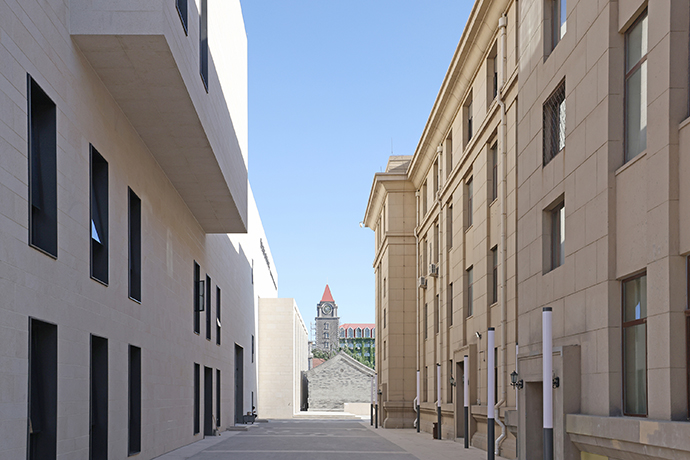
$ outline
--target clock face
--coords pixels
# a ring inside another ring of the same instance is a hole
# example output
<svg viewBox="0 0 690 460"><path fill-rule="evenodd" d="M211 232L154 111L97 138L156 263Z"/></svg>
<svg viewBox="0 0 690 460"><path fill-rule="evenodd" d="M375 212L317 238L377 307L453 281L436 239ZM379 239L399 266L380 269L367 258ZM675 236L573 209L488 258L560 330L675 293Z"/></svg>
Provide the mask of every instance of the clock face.
<svg viewBox="0 0 690 460"><path fill-rule="evenodd" d="M322 310L324 314L328 315L332 312L332 308L330 304L326 304L326 305L322 307Z"/></svg>

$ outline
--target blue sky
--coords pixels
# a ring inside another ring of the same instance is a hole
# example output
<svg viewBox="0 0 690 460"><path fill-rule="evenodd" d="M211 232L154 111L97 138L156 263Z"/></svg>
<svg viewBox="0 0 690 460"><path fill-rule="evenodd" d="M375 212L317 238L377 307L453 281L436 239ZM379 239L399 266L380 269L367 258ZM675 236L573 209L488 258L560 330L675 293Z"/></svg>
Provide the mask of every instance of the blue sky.
<svg viewBox="0 0 690 460"><path fill-rule="evenodd" d="M280 297L294 297L307 324L313 320L326 283L330 285L342 322L374 322L374 232L358 226L364 215L374 173L384 169L391 150L397 155L413 154L472 7L471 0L348 0L241 0L248 39L249 70L249 176L278 273Z"/></svg>

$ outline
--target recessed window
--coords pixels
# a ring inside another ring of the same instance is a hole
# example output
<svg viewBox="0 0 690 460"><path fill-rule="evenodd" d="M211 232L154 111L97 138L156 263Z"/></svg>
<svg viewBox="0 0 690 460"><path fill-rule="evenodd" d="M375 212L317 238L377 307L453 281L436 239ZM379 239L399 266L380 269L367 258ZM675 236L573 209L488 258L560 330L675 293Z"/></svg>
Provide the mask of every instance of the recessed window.
<svg viewBox="0 0 690 460"><path fill-rule="evenodd" d="M626 79L625 105L626 111L625 115L626 125L625 162L629 161L647 149L647 64L648 42L648 23L646 10L626 34Z"/></svg>
<svg viewBox="0 0 690 460"><path fill-rule="evenodd" d="M324 330L328 330L329 328L329 323L324 323Z"/></svg>
<svg viewBox="0 0 690 460"><path fill-rule="evenodd" d="M216 290L216 344L219 345L221 344L221 290L217 285Z"/></svg>
<svg viewBox="0 0 690 460"><path fill-rule="evenodd" d="M385 307L383 310L383 327L386 328L387 324L386 311Z"/></svg>
<svg viewBox="0 0 690 460"><path fill-rule="evenodd" d="M200 366L198 363L194 363L194 372L193 379L194 377L193 396L193 435L199 434L200 430Z"/></svg>
<svg viewBox="0 0 690 460"><path fill-rule="evenodd" d="M424 338L427 339L428 337L428 305L426 302L424 305Z"/></svg>
<svg viewBox="0 0 690 460"><path fill-rule="evenodd" d="M206 339L211 341L211 330L212 332L211 323L211 279L207 274L205 286L206 288L206 319Z"/></svg>
<svg viewBox="0 0 690 460"><path fill-rule="evenodd" d="M207 93L209 89L208 72L208 17L207 0L201 0L201 9L199 19L200 17L200 74Z"/></svg>
<svg viewBox="0 0 690 460"><path fill-rule="evenodd" d="M178 13L184 29L186 36L188 33L188 0L176 0L176 5Z"/></svg>
<svg viewBox="0 0 690 460"><path fill-rule="evenodd" d="M544 30L545 34L544 39L546 55L549 55L565 35L567 31L567 0L545 0L544 6L545 22Z"/></svg>
<svg viewBox="0 0 690 460"><path fill-rule="evenodd" d="M423 382L423 388L422 392L423 402L428 402L428 366L425 366L424 371Z"/></svg>
<svg viewBox="0 0 690 460"><path fill-rule="evenodd" d="M435 325L435 332L437 335L440 331L440 313L439 296L438 293L435 297L434 309Z"/></svg>
<svg viewBox="0 0 690 460"><path fill-rule="evenodd" d="M434 162L433 169L433 180L434 194L433 198L436 199L436 195L439 190L440 186L439 165L440 157L437 157L436 161Z"/></svg>
<svg viewBox="0 0 690 460"><path fill-rule="evenodd" d="M108 445L108 403L109 399L108 390L108 343L107 339L91 335L91 342L90 385L90 439L89 446L91 459L107 459Z"/></svg>
<svg viewBox="0 0 690 460"><path fill-rule="evenodd" d="M490 106L491 104L496 98L498 94L498 72L497 45L495 42L488 56L487 63L487 85L488 91L487 106Z"/></svg>
<svg viewBox="0 0 690 460"><path fill-rule="evenodd" d="M427 183L427 182L428 181L425 181L422 187L422 217L426 215L428 207Z"/></svg>
<svg viewBox="0 0 690 460"><path fill-rule="evenodd" d="M494 246L491 250L491 254L492 274L491 278L492 283L491 298L491 304L494 304L498 302L498 255L497 246Z"/></svg>
<svg viewBox="0 0 690 460"><path fill-rule="evenodd" d="M446 177L449 177L451 172L453 168L453 146L452 131L450 131L444 145L444 153L446 161Z"/></svg>
<svg viewBox="0 0 690 460"><path fill-rule="evenodd" d="M492 169L491 190L491 203L498 198L498 152L497 143L494 143L490 149L490 164Z"/></svg>
<svg viewBox="0 0 690 460"><path fill-rule="evenodd" d="M566 136L566 111L565 88L565 82L563 82L549 98L543 106L543 165L545 166L559 153L565 148Z"/></svg>
<svg viewBox="0 0 690 460"><path fill-rule="evenodd" d="M254 362L255 352L255 338L253 334L251 337L251 360L252 364ZM328 346L328 342L326 342L326 346Z"/></svg>
<svg viewBox="0 0 690 460"><path fill-rule="evenodd" d="M221 386L221 370L216 368L216 426L219 427L221 426Z"/></svg>
<svg viewBox="0 0 690 460"><path fill-rule="evenodd" d="M469 317L473 315L473 268L472 266L467 269L467 312L466 316Z"/></svg>
<svg viewBox="0 0 690 460"><path fill-rule="evenodd" d="M465 124L465 146L469 143L472 138L474 133L473 124L473 104L472 95L471 92L466 101L464 106Z"/></svg>
<svg viewBox="0 0 690 460"><path fill-rule="evenodd" d="M624 415L646 416L647 412L647 330L646 326L647 300L646 274L623 282L623 371Z"/></svg>
<svg viewBox="0 0 690 460"><path fill-rule="evenodd" d="M453 205L449 205L447 209L446 216L446 224L447 230L446 228L447 238L447 250L450 251L453 245ZM451 199L452 202L452 196Z"/></svg>
<svg viewBox="0 0 690 460"><path fill-rule="evenodd" d="M91 277L105 284L108 283L109 226L108 191L108 164L96 149L91 144L90 149L90 164L91 168L90 181L90 215L91 249Z"/></svg>
<svg viewBox="0 0 690 460"><path fill-rule="evenodd" d="M565 208L564 201L560 201L559 203L545 211L544 217L547 228L547 238L548 242L547 253L549 257L547 261L545 272L552 270L562 265L565 260Z"/></svg>
<svg viewBox="0 0 690 460"><path fill-rule="evenodd" d="M28 453L28 460L56 459L57 437L57 326L30 318L29 353L28 427L29 434Z"/></svg>
<svg viewBox="0 0 690 460"><path fill-rule="evenodd" d="M447 313L449 320L449 325L452 326L453 324L453 283L449 283L448 287L447 296L447 309L448 309Z"/></svg>
<svg viewBox="0 0 690 460"><path fill-rule="evenodd" d="M141 201L137 195L129 188L129 284L129 297L137 301L141 301Z"/></svg>
<svg viewBox="0 0 690 460"><path fill-rule="evenodd" d="M194 271L193 294L194 333L200 334L200 315L204 308L204 295L205 291L204 282L200 277L200 267L198 263L194 262Z"/></svg>
<svg viewBox="0 0 690 460"><path fill-rule="evenodd" d="M56 105L30 76L27 76L28 112L29 190L29 244L51 256L57 257L57 182L56 161L57 151L56 128Z"/></svg>
<svg viewBox="0 0 690 460"><path fill-rule="evenodd" d="M129 398L128 448L130 456L141 451L141 348L129 345L129 383L128 388Z"/></svg>
<svg viewBox="0 0 690 460"><path fill-rule="evenodd" d="M466 216L467 228L473 225L473 179L471 176L467 181L465 186L466 192Z"/></svg>

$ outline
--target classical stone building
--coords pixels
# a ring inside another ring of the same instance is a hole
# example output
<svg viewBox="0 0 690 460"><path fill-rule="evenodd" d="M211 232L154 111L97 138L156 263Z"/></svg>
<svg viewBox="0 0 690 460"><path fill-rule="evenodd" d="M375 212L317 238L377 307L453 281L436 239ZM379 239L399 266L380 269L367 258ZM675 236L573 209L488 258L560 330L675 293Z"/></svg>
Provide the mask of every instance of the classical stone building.
<svg viewBox="0 0 690 460"><path fill-rule="evenodd" d="M233 424L256 403L257 377L255 346L258 297L276 297L277 276L247 178L246 36L239 0L17 1L0 1L0 298L0 459L127 458L150 459Z"/></svg>
<svg viewBox="0 0 690 460"><path fill-rule="evenodd" d="M317 350L332 353L338 351L338 332L339 326L338 307L333 298L330 289L328 285L326 285L321 301L317 305L317 315L315 319L315 333L313 350Z"/></svg>
<svg viewBox="0 0 690 460"><path fill-rule="evenodd" d="M347 323L339 326L339 348L348 350L356 358L367 364L371 363L372 367L375 362L375 324L367 323Z"/></svg>
<svg viewBox="0 0 690 460"><path fill-rule="evenodd" d="M372 380L374 376L374 370L355 360L342 351L330 359L306 372L305 375L308 387L308 408L312 411L343 411L345 403L370 403L371 397Z"/></svg>

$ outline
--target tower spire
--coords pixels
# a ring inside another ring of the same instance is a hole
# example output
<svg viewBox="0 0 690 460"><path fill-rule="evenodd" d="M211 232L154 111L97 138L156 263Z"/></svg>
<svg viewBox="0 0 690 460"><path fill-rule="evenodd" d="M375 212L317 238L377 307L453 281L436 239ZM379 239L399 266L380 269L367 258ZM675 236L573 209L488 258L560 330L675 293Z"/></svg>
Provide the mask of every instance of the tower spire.
<svg viewBox="0 0 690 460"><path fill-rule="evenodd" d="M328 283L325 288L325 290L321 300L321 302L334 302Z"/></svg>

